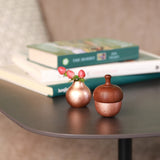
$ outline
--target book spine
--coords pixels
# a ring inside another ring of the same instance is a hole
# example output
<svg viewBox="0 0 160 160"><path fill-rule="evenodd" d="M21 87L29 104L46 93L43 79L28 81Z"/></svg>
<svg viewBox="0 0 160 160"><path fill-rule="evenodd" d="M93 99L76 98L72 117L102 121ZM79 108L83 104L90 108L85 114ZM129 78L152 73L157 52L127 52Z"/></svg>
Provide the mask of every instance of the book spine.
<svg viewBox="0 0 160 160"><path fill-rule="evenodd" d="M153 79L160 78L160 73L152 73L150 74L143 74L137 75L121 76L113 76L111 79L111 83L117 85L121 85L137 82L147 80L149 80ZM72 83L70 81L69 83L65 83L54 85L50 85L49 88L50 86L53 90L53 95L50 95L50 97L60 96L65 95L65 94L70 86L71 86ZM97 78L87 79L85 82L85 84L92 90L94 90L96 87L105 83L105 78L103 77L99 77L101 78Z"/></svg>
<svg viewBox="0 0 160 160"><path fill-rule="evenodd" d="M137 59L139 56L139 48L138 46L134 46L132 47L123 48L119 49L105 50L88 53L74 54L62 56L58 56L58 66L56 67L63 66L67 68L70 68L84 66L99 64L109 63L114 62L130 60Z"/></svg>

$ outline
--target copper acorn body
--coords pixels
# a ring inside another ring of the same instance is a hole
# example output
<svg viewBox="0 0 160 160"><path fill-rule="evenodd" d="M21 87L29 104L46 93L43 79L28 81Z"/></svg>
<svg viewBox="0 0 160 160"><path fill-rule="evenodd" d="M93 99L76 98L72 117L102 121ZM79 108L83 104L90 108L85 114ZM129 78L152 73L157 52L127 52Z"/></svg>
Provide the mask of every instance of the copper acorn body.
<svg viewBox="0 0 160 160"><path fill-rule="evenodd" d="M86 86L84 82L78 81L74 81L67 91L66 94L66 99L69 104L73 107L77 108L84 107L90 102L91 98L91 93L90 89Z"/></svg>
<svg viewBox="0 0 160 160"><path fill-rule="evenodd" d="M93 93L93 97L95 101L95 107L98 113L103 116L106 117L112 117L119 113L119 110L120 112L123 97L123 93L120 87L116 86L117 85L112 85L110 81L111 81L111 76L109 75L105 75L105 79L106 81L104 85L101 85L96 88Z"/></svg>

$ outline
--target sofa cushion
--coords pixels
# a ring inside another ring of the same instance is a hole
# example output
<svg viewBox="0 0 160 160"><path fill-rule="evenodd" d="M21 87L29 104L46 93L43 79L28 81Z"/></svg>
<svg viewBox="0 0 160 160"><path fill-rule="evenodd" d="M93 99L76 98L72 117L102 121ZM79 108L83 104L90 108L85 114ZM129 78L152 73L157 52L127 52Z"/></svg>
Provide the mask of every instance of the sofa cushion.
<svg viewBox="0 0 160 160"><path fill-rule="evenodd" d="M48 41L48 33L46 30L40 11L39 6L36 0L0 0L0 50L0 54L1 58L0 61L0 65L8 63L12 62L11 61L11 56L15 53L27 52L26 45L28 44L41 42Z"/></svg>

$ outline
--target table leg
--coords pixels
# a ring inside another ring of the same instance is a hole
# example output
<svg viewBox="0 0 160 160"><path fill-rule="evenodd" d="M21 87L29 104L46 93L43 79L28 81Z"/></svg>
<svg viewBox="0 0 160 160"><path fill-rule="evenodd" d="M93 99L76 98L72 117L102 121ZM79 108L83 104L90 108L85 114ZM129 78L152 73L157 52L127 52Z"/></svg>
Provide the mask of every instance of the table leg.
<svg viewBox="0 0 160 160"><path fill-rule="evenodd" d="M118 159L121 160L132 160L132 139L119 139L118 142Z"/></svg>

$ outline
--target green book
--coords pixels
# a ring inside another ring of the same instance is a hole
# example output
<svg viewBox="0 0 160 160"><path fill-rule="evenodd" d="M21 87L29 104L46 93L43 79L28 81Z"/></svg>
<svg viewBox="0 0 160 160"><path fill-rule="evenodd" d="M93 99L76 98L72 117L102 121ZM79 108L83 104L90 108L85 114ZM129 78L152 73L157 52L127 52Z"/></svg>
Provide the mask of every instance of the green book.
<svg viewBox="0 0 160 160"><path fill-rule="evenodd" d="M3 80L7 81L16 85L27 89L40 94L51 97L60 96L65 94L68 88L72 83L73 82L65 82L53 83L50 85L46 85L37 81L25 72L16 66L14 65L8 65L0 68L0 79ZM150 73L146 74L132 75L116 76L112 76L111 83L113 84L120 85L130 83L147 80L151 79L160 78L160 73ZM85 84L92 90L93 90L98 86L105 83L105 79L104 77L100 77L98 78L93 78L87 79L85 80Z"/></svg>
<svg viewBox="0 0 160 160"><path fill-rule="evenodd" d="M71 68L76 67L85 66L115 62L138 59L139 55L139 46L135 45L135 44L112 39L102 38L92 38L90 39L79 40L71 41L57 41L39 44L28 45L28 58L29 60L42 65L53 68L58 68L59 66L63 66L66 68Z"/></svg>
<svg viewBox="0 0 160 160"><path fill-rule="evenodd" d="M149 73L147 74L132 75L118 76L112 76L111 81L112 84L117 85L122 85L138 82L148 80L154 79L158 79L159 78L160 80L160 73ZM53 85L49 85L53 90L53 95L50 95L51 97L54 96L52 97L58 96L65 95L66 92L71 85L72 83L70 82L68 83L64 83ZM93 91L96 87L100 85L105 84L105 79L104 77L101 77L97 78L93 78L85 80L85 84Z"/></svg>

